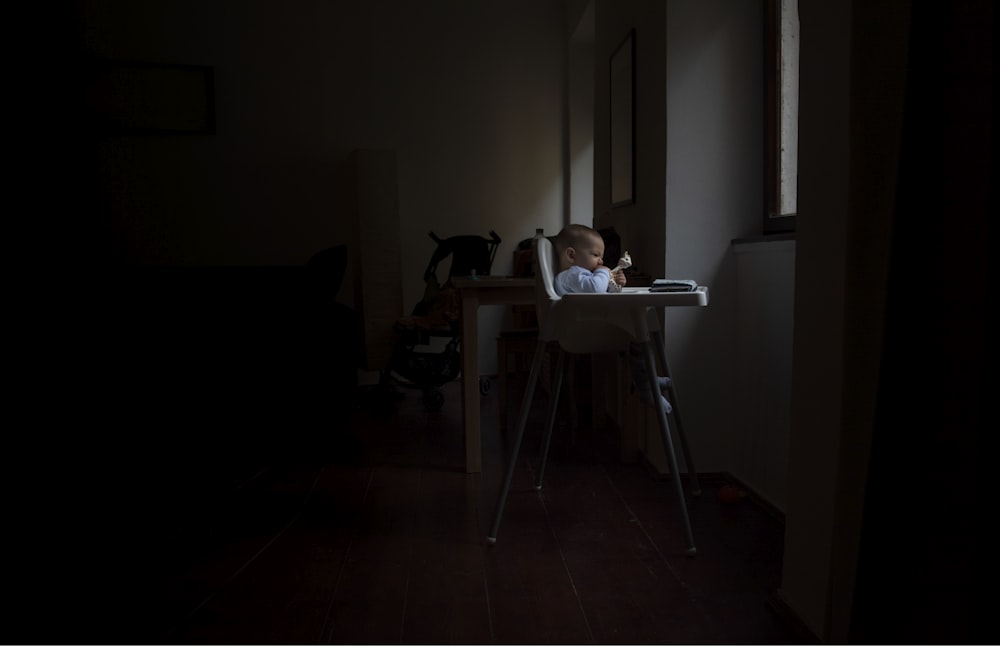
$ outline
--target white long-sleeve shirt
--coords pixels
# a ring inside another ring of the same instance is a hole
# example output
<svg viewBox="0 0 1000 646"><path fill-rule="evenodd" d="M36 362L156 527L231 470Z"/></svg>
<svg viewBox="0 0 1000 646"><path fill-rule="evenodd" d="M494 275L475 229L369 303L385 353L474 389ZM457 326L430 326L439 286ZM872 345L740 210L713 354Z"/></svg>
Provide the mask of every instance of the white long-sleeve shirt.
<svg viewBox="0 0 1000 646"><path fill-rule="evenodd" d="M568 293L608 293L611 280L610 270L606 267L600 266L593 272L578 266L573 266L555 275L554 286L557 295L561 296Z"/></svg>

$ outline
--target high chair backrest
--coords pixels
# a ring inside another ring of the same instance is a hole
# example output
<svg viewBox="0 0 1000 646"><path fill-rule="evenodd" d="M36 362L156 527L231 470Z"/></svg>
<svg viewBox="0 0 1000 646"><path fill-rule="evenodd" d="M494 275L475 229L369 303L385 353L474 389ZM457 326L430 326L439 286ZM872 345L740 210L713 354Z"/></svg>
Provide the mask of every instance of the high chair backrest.
<svg viewBox="0 0 1000 646"><path fill-rule="evenodd" d="M539 329L539 335L542 340L548 341L554 339L554 320L550 315L554 303L560 300L554 288L554 269L555 255L551 240L543 236L539 236L534 240L533 271L536 278L536 313Z"/></svg>

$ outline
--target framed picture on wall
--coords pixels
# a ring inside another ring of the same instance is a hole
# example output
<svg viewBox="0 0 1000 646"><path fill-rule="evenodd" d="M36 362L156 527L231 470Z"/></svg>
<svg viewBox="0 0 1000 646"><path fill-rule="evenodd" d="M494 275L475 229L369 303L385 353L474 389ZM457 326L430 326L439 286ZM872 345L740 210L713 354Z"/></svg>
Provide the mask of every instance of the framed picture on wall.
<svg viewBox="0 0 1000 646"><path fill-rule="evenodd" d="M610 106L611 196L612 208L633 204L635 200L635 143L634 128L635 106L634 96L635 76L635 30L631 29L613 53L610 60Z"/></svg>
<svg viewBox="0 0 1000 646"><path fill-rule="evenodd" d="M215 134L214 69L208 66L108 60L96 62L90 66L84 92L85 106L93 123L100 131L110 134L184 134L206 135Z"/></svg>

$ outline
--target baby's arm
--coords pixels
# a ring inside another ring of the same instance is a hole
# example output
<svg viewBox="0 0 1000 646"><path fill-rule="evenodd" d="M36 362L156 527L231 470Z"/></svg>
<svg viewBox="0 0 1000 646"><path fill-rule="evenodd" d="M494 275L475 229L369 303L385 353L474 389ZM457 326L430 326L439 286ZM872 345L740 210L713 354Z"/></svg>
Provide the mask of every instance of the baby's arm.
<svg viewBox="0 0 1000 646"><path fill-rule="evenodd" d="M563 285L565 293L602 293L606 292L611 281L611 277L610 270L605 267L599 267L593 272L581 269L566 270L565 275L559 277Z"/></svg>

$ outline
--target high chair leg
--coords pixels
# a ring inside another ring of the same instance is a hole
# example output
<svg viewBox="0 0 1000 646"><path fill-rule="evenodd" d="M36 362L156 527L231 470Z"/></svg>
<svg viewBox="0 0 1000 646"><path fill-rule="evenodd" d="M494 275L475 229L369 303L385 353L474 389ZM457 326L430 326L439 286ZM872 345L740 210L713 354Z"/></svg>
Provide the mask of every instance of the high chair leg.
<svg viewBox="0 0 1000 646"><path fill-rule="evenodd" d="M673 416L676 423L676 428L691 483L692 495L698 496L702 494L686 435L683 429L675 383L671 376L662 333L657 331L650 333L661 361L665 377L671 377L667 387L673 409Z"/></svg>
<svg viewBox="0 0 1000 646"><path fill-rule="evenodd" d="M677 491L679 506L688 547L686 551L687 555L692 556L696 555L696 550L685 497L672 440L662 398L653 397L654 407L656 411L664 446L669 462L673 483ZM651 345L648 341L643 343L647 375L651 392L656 393L658 388L656 377L656 364Z"/></svg>
<svg viewBox="0 0 1000 646"><path fill-rule="evenodd" d="M550 395L550 400L547 413L547 423L542 445L541 459L535 484L536 491L541 489L543 477L556 415L557 413L562 382L567 368L566 352L560 349L558 357L554 381Z"/></svg>
<svg viewBox="0 0 1000 646"><path fill-rule="evenodd" d="M514 444L507 468L505 478L496 505L494 517L487 538L488 543L495 543L505 504L509 491L528 419L540 372L545 348L545 341L539 339L533 359L532 364L521 407Z"/></svg>

